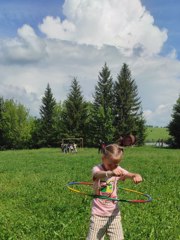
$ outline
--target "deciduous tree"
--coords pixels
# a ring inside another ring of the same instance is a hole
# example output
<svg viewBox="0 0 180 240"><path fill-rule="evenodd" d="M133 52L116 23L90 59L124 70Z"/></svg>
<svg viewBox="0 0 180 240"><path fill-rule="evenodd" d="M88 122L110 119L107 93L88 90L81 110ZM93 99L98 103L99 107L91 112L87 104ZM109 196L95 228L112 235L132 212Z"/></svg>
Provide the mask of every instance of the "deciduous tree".
<svg viewBox="0 0 180 240"><path fill-rule="evenodd" d="M3 116L4 122L3 126L4 132L4 136L6 148L12 148L16 149L21 148L28 148L29 142L31 138L32 123L32 119L29 114L29 112L25 107L24 105L17 103L13 100L6 100L4 104L4 111Z"/></svg>

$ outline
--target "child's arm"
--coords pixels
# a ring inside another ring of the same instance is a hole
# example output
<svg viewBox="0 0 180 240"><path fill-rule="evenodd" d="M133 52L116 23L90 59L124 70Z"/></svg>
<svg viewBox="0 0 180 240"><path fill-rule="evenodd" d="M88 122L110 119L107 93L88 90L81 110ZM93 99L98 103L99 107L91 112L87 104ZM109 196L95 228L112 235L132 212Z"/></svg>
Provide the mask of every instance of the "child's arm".
<svg viewBox="0 0 180 240"><path fill-rule="evenodd" d="M99 171L93 174L93 179L103 179L107 177L109 178L113 176L118 176L125 177L125 175L123 171L117 168L112 171L111 170L105 171L101 170L103 171Z"/></svg>
<svg viewBox="0 0 180 240"><path fill-rule="evenodd" d="M133 180L134 183L137 184L141 182L142 182L142 178L140 174L128 172L126 171L121 170L123 169L117 168L112 171L110 170L106 171L102 170L98 171L93 174L93 179L103 179L107 177L109 178L113 176L117 176L122 178L124 180L128 178Z"/></svg>
<svg viewBox="0 0 180 240"><path fill-rule="evenodd" d="M93 179L98 179L96 180L100 179L103 179L107 177L108 177L108 178L113 176L113 175L112 171L99 171L93 174Z"/></svg>
<svg viewBox="0 0 180 240"><path fill-rule="evenodd" d="M140 174L128 172L125 176L125 178L129 178L132 179L135 184L137 184L141 182L142 182L142 178Z"/></svg>
<svg viewBox="0 0 180 240"><path fill-rule="evenodd" d="M129 172L125 170L124 171L121 169L117 168L112 171L112 176L116 176L121 177L121 180L124 180L128 178L133 180L134 183L137 184L141 182L142 182L142 178L140 174L134 173Z"/></svg>

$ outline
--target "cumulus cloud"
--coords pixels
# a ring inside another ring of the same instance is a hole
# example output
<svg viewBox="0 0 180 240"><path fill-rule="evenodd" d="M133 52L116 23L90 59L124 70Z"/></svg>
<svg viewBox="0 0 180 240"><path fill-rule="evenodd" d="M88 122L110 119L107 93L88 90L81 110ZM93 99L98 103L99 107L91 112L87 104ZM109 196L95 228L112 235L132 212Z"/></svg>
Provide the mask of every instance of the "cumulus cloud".
<svg viewBox="0 0 180 240"><path fill-rule="evenodd" d="M10 39L1 41L1 45L0 49L1 49L0 57L0 61L3 63L10 63L8 62L17 63L23 63L23 64L40 60L46 56L45 47L42 40L36 35L32 27L26 24L17 30L17 38Z"/></svg>
<svg viewBox="0 0 180 240"><path fill-rule="evenodd" d="M17 102L23 104L29 110L31 114L37 115L37 113L39 110L39 98L36 92L27 92L25 88L21 86L13 85L13 83L9 84L1 83L0 94L1 97L2 95L4 99L12 99Z"/></svg>
<svg viewBox="0 0 180 240"><path fill-rule="evenodd" d="M66 20L62 21L61 21L60 17L57 17L55 18L51 16L47 16L43 21L43 23L39 25L40 30L48 36L46 37L52 38L64 40L70 40L73 36L73 32L75 32L75 25L71 22Z"/></svg>
<svg viewBox="0 0 180 240"><path fill-rule="evenodd" d="M65 0L63 8L63 12L65 16L65 20L61 20L60 17L53 17L47 16L39 26L40 30L49 38L53 38L63 40L74 41L80 44L88 44L100 47L104 45L111 45L116 47L127 55L135 54L142 55L151 55L159 53L164 43L167 39L167 30L161 29L154 25L154 19L141 3L140 0L133 0L130 5L129 2L124 0L101 0L103 1L95 0L91 1L75 0Z"/></svg>
<svg viewBox="0 0 180 240"><path fill-rule="evenodd" d="M167 126L169 122L167 122L167 116L171 116L172 106L169 104L164 105L160 104L162 105L156 106L158 107L153 110L155 111L149 110L145 110L144 112L144 116L147 121L148 122L152 124L150 125L159 126ZM170 118L169 119L170 121Z"/></svg>
<svg viewBox="0 0 180 240"><path fill-rule="evenodd" d="M73 77L77 77L82 89L83 94L86 100L91 100L95 85L98 79L98 74L105 62L106 61L112 73L114 82L122 66L123 62L127 63L138 86L139 94L148 124L164 126L168 123L172 106L176 100L180 91L179 77L180 75L180 61L173 59L169 59L168 57L146 58L129 57L125 56L114 47L110 46L105 46L98 50L95 46L81 45L65 41L47 39L42 42L46 45L47 58L33 64L18 64L0 65L0 70L1 88L0 95L11 98L12 97L25 104L33 115L38 115L42 97L48 82L50 85L57 101L62 101L66 98ZM160 105L165 107L156 107Z"/></svg>

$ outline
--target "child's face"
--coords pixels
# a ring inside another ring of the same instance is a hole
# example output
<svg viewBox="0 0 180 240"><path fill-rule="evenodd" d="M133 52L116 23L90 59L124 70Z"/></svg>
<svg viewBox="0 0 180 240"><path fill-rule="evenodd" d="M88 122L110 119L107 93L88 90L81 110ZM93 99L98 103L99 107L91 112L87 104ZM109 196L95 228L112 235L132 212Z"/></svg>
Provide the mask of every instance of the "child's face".
<svg viewBox="0 0 180 240"><path fill-rule="evenodd" d="M119 164L120 160L121 162L122 156L123 153L122 152L118 159L116 158L110 157L110 158L103 156L102 159L104 165L107 170L111 170L111 171L117 168Z"/></svg>

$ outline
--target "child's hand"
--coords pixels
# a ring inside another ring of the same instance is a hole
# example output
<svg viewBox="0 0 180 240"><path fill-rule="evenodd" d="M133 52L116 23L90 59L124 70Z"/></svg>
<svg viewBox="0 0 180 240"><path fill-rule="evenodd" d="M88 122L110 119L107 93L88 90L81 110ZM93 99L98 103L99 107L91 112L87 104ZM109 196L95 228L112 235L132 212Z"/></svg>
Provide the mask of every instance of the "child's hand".
<svg viewBox="0 0 180 240"><path fill-rule="evenodd" d="M142 179L141 175L137 174L135 174L133 178L133 182L136 184L140 183L141 181L142 183Z"/></svg>
<svg viewBox="0 0 180 240"><path fill-rule="evenodd" d="M124 177L124 174L122 170L118 168L115 169L111 172L113 172L113 176L118 176L121 177L119 176Z"/></svg>

